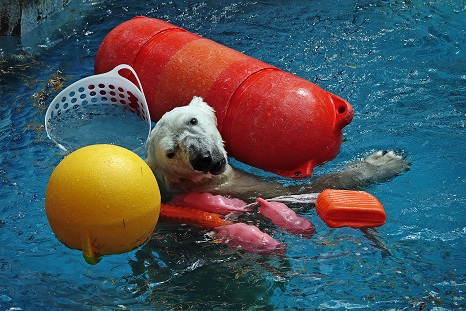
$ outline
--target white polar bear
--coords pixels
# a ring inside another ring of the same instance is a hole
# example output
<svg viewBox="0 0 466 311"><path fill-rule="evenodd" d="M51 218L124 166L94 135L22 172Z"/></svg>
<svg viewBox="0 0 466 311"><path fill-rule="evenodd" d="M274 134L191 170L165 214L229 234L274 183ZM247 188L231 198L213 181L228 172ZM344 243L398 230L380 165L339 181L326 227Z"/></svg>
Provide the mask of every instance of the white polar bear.
<svg viewBox="0 0 466 311"><path fill-rule="evenodd" d="M360 161L353 162L345 167L342 171L320 177L312 183L295 187L285 187L279 183L266 181L257 177L235 169L228 164L227 156L221 136L216 126L217 122L213 109L199 97L194 97L189 105L176 108L163 115L151 132L149 139L146 145L146 162L153 170L165 199L172 193L189 192L209 192L213 194L229 195L246 200L254 199L258 197L268 198L288 194L320 192L327 188L342 189L360 189L374 183L385 181L409 169L409 165L402 156L398 155L394 151L386 152L378 151Z"/></svg>

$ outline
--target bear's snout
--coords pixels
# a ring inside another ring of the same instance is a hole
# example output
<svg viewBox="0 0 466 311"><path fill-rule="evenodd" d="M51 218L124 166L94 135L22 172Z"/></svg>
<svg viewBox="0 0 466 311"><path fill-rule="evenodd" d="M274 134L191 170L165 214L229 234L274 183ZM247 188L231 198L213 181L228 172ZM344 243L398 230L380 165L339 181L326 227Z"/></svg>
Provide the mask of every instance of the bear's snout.
<svg viewBox="0 0 466 311"><path fill-rule="evenodd" d="M190 163L194 170L199 171L206 173L207 173L209 169L212 164L212 157L210 153L199 153L192 159L191 159Z"/></svg>
<svg viewBox="0 0 466 311"><path fill-rule="evenodd" d="M218 175L224 172L226 167L226 159L222 156L212 157L211 152L205 152L203 153L199 153L189 161L194 170L201 172L205 174L210 173L214 175Z"/></svg>
<svg viewBox="0 0 466 311"><path fill-rule="evenodd" d="M227 159L223 158L221 160L215 163L209 171L211 174L216 175L222 174L225 171L226 167L226 160Z"/></svg>

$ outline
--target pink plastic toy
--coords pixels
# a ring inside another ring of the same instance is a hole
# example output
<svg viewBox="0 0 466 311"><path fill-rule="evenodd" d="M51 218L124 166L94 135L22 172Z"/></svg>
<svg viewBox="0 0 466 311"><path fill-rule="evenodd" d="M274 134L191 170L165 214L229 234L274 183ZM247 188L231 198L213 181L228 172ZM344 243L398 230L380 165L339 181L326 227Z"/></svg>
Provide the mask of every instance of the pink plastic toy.
<svg viewBox="0 0 466 311"><path fill-rule="evenodd" d="M209 193L191 193L187 194L179 194L174 196L170 203L174 205L193 208L207 212L214 213L223 214L225 215L234 212L247 212L251 209L245 209L246 204L247 203L239 199L234 198L230 199L220 195L213 195Z"/></svg>
<svg viewBox="0 0 466 311"><path fill-rule="evenodd" d="M284 254L286 251L285 247L276 240L266 233L263 232L255 226L242 223L234 223L236 224L227 225L214 228L217 238L221 239L224 244L233 249L241 248L250 253L265 254Z"/></svg>
<svg viewBox="0 0 466 311"><path fill-rule="evenodd" d="M276 225L286 230L291 233L295 234L302 235L308 238L316 233L315 229L312 223L308 220L298 215L292 210L283 203L275 202L270 202L265 200L259 197L256 201L261 204L259 211L262 215L269 219Z"/></svg>

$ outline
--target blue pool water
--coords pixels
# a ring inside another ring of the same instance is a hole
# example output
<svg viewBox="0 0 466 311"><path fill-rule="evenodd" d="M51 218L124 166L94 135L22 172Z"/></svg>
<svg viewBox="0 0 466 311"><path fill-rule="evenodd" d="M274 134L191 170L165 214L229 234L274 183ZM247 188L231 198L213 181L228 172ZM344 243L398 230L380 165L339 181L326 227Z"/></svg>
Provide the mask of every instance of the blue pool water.
<svg viewBox="0 0 466 311"><path fill-rule="evenodd" d="M465 160L466 88L466 1L377 1L373 0L305 1L112 1L95 0L70 4L60 16L56 15L20 41L0 37L1 68L0 79L0 310L352 310L466 310L466 164ZM96 266L86 264L80 252L66 248L53 235L46 219L44 208L45 187L51 173L64 154L46 138L42 126L45 107L57 92L46 83L59 70L65 78L64 86L93 73L93 60L100 42L112 28L136 15L144 15L163 19L296 74L348 100L355 110L354 120L345 130L345 141L337 158L316 170L316 174L326 173L378 149L401 149L412 163L411 170L393 180L367 189L384 204L388 218L387 223L378 229L378 238L390 252L383 251L357 229L328 229L312 207L299 212L314 223L318 234L309 239L293 236L261 220L260 227L288 246L284 257L267 257L236 252L214 243L202 231L184 226L163 224L158 225L151 240L143 247L127 254L107 256Z"/></svg>

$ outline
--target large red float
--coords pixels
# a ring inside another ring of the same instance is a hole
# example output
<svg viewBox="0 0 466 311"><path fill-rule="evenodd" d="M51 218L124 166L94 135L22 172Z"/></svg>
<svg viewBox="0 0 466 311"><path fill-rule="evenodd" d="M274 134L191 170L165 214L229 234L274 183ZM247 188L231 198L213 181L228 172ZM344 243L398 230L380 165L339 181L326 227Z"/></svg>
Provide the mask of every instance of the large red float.
<svg viewBox="0 0 466 311"><path fill-rule="evenodd" d="M95 73L104 73L123 63L132 66L139 76L149 107L151 118L156 121L166 112L178 106L187 105L194 95L203 97L205 101L215 109L219 128L229 155L247 164L288 177L305 177L311 175L314 167L332 159L337 155L342 141L342 129L352 121L353 109L348 102L308 81L239 52L161 20L144 17L136 17L117 26L104 39L98 51L95 61Z"/></svg>

